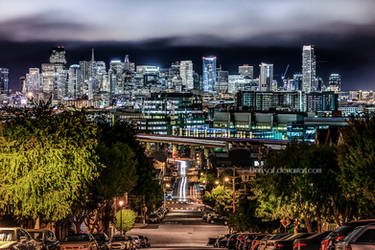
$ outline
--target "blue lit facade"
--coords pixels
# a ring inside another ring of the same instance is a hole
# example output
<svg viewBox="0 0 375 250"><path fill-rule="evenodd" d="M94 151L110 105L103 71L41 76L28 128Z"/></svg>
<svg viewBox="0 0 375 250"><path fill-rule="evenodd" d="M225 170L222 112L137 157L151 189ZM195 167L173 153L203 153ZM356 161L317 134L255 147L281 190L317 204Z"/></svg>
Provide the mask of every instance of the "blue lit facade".
<svg viewBox="0 0 375 250"><path fill-rule="evenodd" d="M216 88L216 57L203 57L203 76L202 74L203 81L203 91L206 92L215 92Z"/></svg>
<svg viewBox="0 0 375 250"><path fill-rule="evenodd" d="M9 76L9 69L7 68L0 68L0 93L8 93Z"/></svg>

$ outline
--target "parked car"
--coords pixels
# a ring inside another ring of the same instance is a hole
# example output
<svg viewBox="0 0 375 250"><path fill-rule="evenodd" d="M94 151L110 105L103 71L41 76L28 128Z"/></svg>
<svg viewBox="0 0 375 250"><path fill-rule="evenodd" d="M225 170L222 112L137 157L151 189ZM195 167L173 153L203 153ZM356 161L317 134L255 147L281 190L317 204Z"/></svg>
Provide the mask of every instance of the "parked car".
<svg viewBox="0 0 375 250"><path fill-rule="evenodd" d="M238 250L242 249L244 242L244 238L245 240L246 234L244 233L240 233L242 234L239 234L236 240L235 247L236 250Z"/></svg>
<svg viewBox="0 0 375 250"><path fill-rule="evenodd" d="M129 241L130 245L130 249L133 250L137 249L137 243L136 239L132 236L127 236L127 240Z"/></svg>
<svg viewBox="0 0 375 250"><path fill-rule="evenodd" d="M336 244L335 249L338 250L364 250L375 249L375 224L368 224L370 225L360 226L356 228L341 241L337 243Z"/></svg>
<svg viewBox="0 0 375 250"><path fill-rule="evenodd" d="M155 224L160 222L160 219L158 215L154 214L150 214L147 219L147 222L150 224Z"/></svg>
<svg viewBox="0 0 375 250"><path fill-rule="evenodd" d="M214 245L215 248L225 248L227 246L228 238L232 235L230 234L226 234L228 235L223 235L218 237Z"/></svg>
<svg viewBox="0 0 375 250"><path fill-rule="evenodd" d="M294 240L302 238L305 238L312 235L311 233L294 233L296 234L289 235L276 241L271 245L272 244L268 244L266 249L269 250L292 250L293 248L293 244Z"/></svg>
<svg viewBox="0 0 375 250"><path fill-rule="evenodd" d="M375 223L375 219L370 219L368 220L362 220L345 223L334 231L329 234L321 243L321 250L330 250L335 249L335 244L343 239L357 227L360 226L367 225L373 223Z"/></svg>
<svg viewBox="0 0 375 250"><path fill-rule="evenodd" d="M122 250L126 249L127 250L131 250L135 249L135 243L133 247L133 245L130 239L127 237L123 235L114 235L111 240L111 249L117 249Z"/></svg>
<svg viewBox="0 0 375 250"><path fill-rule="evenodd" d="M211 237L208 239L207 246L214 246L217 240L217 237Z"/></svg>
<svg viewBox="0 0 375 250"><path fill-rule="evenodd" d="M45 229L28 229L26 230L29 234L37 243L37 249L46 250L50 250L59 249L60 247L60 243L57 239L55 235L52 231Z"/></svg>
<svg viewBox="0 0 375 250"><path fill-rule="evenodd" d="M267 248L268 246L272 246L277 241L285 238L289 236L291 234L285 233L280 233L278 234L274 234L269 237L269 238L261 240L259 245L258 250L263 250Z"/></svg>
<svg viewBox="0 0 375 250"><path fill-rule="evenodd" d="M251 248L252 239L253 240L260 234L247 234L245 237L243 245L241 249L242 250L250 250Z"/></svg>
<svg viewBox="0 0 375 250"><path fill-rule="evenodd" d="M256 248L258 250L264 250L265 246L266 248L267 242L267 241L273 237L273 235L268 235L266 236L259 240L259 241Z"/></svg>
<svg viewBox="0 0 375 250"><path fill-rule="evenodd" d="M9 227L7 228L0 228L0 249L17 249L28 250L37 249L37 243L24 229L16 227Z"/></svg>
<svg viewBox="0 0 375 250"><path fill-rule="evenodd" d="M237 238L238 234L231 234L228 238L226 247L229 249L235 249L235 245Z"/></svg>
<svg viewBox="0 0 375 250"><path fill-rule="evenodd" d="M108 236L104 233L100 233L98 234L93 234L94 237L99 247L99 249L103 250L107 250L110 249L110 240Z"/></svg>
<svg viewBox="0 0 375 250"><path fill-rule="evenodd" d="M147 248L151 246L150 242L148 238L149 237L147 237L143 235L138 235L139 238L141 242L141 247L143 248Z"/></svg>
<svg viewBox="0 0 375 250"><path fill-rule="evenodd" d="M315 250L320 248L320 245L321 241L332 231L324 231L326 232L317 233L310 236L306 238L296 239L293 244L293 250Z"/></svg>
<svg viewBox="0 0 375 250"><path fill-rule="evenodd" d="M269 235L263 234L262 235L258 235L253 239L251 243L251 247L249 249L253 250L257 250L258 246L259 245L261 240L265 238L265 239L269 237Z"/></svg>
<svg viewBox="0 0 375 250"><path fill-rule="evenodd" d="M81 250L83 249L90 250L94 250L99 249L98 245L93 235L85 233L81 233L79 234L74 234L66 236L62 242L61 243L61 248L62 250L75 249L77 248Z"/></svg>
<svg viewBox="0 0 375 250"><path fill-rule="evenodd" d="M142 243L140 237L137 235L128 235L129 238L130 236L135 243L136 244L136 248L140 248L142 247Z"/></svg>

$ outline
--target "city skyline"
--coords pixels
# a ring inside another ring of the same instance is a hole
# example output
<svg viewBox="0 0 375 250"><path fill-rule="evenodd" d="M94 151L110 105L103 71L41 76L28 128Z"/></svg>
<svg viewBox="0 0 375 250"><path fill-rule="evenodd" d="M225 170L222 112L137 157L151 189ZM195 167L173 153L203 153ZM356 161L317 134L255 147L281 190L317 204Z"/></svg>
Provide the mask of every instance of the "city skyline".
<svg viewBox="0 0 375 250"><path fill-rule="evenodd" d="M305 44L313 44L317 50L317 74L327 82L330 73L340 73L343 77L343 89L375 89L375 50L373 45L375 41L375 2L370 0L351 0L341 1L305 0L269 1L265 2L196 0L190 1L153 1L152 5L145 1L78 1L69 0L59 3L37 0L32 2L23 0L11 1L5 0L0 2L0 67L10 68L10 88L19 90L18 78L26 73L29 67L38 67L48 58L45 54L50 48L62 44L68 49L68 60L70 64L87 58L92 47L97 48L98 58L108 63L111 59L129 54L137 64L155 64L161 67L167 67L171 62L179 60L192 60L196 71L200 72L201 66L197 64L202 56L217 56L219 65L225 70L232 71L241 64L258 65L262 62L273 64L275 77L282 74L289 63L289 71L295 73L300 72L301 59L300 48Z"/></svg>
<svg viewBox="0 0 375 250"><path fill-rule="evenodd" d="M79 60L91 60L91 45L95 47L96 55L96 59L103 61L108 65L112 59L124 59L125 55L129 55L137 65L155 65L161 68L169 68L172 62L188 60L193 62L193 70L202 75L202 56L217 55L217 66L233 74L237 72L238 66L246 64L254 67L254 78L259 77L260 73L258 65L263 62L267 63L274 64L274 78L280 82L280 78L284 72L288 64L290 65L286 76L290 78L296 73L302 73L302 46L297 48L284 48L284 51L276 47L266 48L218 48L196 47L185 47L171 48L165 47L155 48L152 46L158 42L147 44L142 47L138 45L130 44L123 49L122 43L115 43L108 46L102 43L97 44L87 43L66 43L67 55L67 65L77 64ZM327 85L329 81L329 77L331 73L339 73L343 78L343 90L366 89L372 90L375 77L369 76L365 74L367 68L360 64L351 64L352 60L348 57L342 57L342 52L323 49L317 47L317 71L316 75L322 78ZM6 68L10 68L9 81L9 88L15 90L21 90L22 87L19 82L19 77L25 75L29 68L37 67L40 68L42 64L48 61L48 51L55 46L65 45L65 43L38 43L37 45L33 43L12 43L9 47L20 52L17 56L13 53L9 55L4 52L0 58L0 67ZM8 64L6 63L11 57L22 58L22 60L11 60ZM0 51L7 45L0 42ZM360 54L355 56L355 58L362 58ZM167 52L172 50L172 54Z"/></svg>

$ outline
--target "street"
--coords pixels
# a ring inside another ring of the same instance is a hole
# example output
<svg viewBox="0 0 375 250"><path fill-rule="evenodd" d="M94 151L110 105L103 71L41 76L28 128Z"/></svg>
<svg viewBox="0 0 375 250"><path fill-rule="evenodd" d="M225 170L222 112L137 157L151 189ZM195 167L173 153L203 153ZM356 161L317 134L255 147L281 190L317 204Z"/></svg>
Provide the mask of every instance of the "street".
<svg viewBox="0 0 375 250"><path fill-rule="evenodd" d="M127 233L130 235L133 234L142 234L150 238L152 249L210 249L214 248L211 246L207 246L208 238L223 234L228 232L227 227L223 225L214 225L203 222L200 216L201 214L199 210L197 210L199 205L189 204L168 204L170 211L161 224L153 224L136 228Z"/></svg>

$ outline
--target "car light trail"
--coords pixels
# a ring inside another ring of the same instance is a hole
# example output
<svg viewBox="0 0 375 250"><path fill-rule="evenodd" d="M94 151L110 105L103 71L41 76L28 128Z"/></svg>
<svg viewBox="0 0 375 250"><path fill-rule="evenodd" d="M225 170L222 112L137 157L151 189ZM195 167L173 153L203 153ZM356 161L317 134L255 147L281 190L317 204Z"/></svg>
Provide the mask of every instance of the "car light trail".
<svg viewBox="0 0 375 250"><path fill-rule="evenodd" d="M180 171L180 175L181 179L179 184L178 193L179 200L184 201L186 201L186 193L187 179L186 174L187 162L185 161L179 161Z"/></svg>

